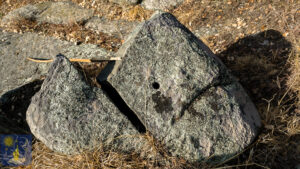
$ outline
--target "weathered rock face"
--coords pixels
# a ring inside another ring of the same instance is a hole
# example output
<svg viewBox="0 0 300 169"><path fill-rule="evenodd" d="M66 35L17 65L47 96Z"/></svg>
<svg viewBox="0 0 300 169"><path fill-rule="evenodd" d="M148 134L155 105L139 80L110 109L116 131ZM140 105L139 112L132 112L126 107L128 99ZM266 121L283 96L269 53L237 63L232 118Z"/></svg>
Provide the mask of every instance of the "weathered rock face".
<svg viewBox="0 0 300 169"><path fill-rule="evenodd" d="M90 150L102 143L108 144L113 148L126 152L142 146L144 144L142 138L136 137L130 137L130 135L135 135L139 134L138 130L133 126L126 116L121 113L118 109L103 92L100 88L95 88L86 84L84 76L62 55L58 55L56 59L50 67L47 78L43 82L41 89L32 99L32 101L27 111L26 119L33 134L47 146L53 150L67 154L74 154L79 153L86 149Z"/></svg>
<svg viewBox="0 0 300 169"><path fill-rule="evenodd" d="M207 89L191 103L180 117L175 120L168 131L169 134L165 135L164 141L171 152L175 155L181 156L187 159L194 161L212 156L209 162L218 162L226 160L242 150L252 142L260 125L260 119L254 106L240 84L236 83L234 83L227 85L221 85Z"/></svg>
<svg viewBox="0 0 300 169"><path fill-rule="evenodd" d="M93 11L89 9L84 9L77 5L71 2L66 1L64 2L45 2L33 5L27 5L25 6L12 11L2 19L1 23L3 24L1 25L6 25L12 22L15 22L23 18L31 20L35 20L42 23L63 24L74 24L72 23L82 22L87 20L93 16Z"/></svg>
<svg viewBox="0 0 300 169"><path fill-rule="evenodd" d="M144 0L142 3L142 7L143 5L146 9L155 10L165 10L169 9L174 8L181 4L184 0Z"/></svg>
<svg viewBox="0 0 300 169"><path fill-rule="evenodd" d="M132 31L138 24L138 22L127 21L123 20L113 20L111 21L104 18L94 17L88 21L85 25L86 28L96 31L105 33L109 35L117 37L122 39L126 39L127 35L129 35Z"/></svg>
<svg viewBox="0 0 300 169"><path fill-rule="evenodd" d="M8 33L0 31L0 77L2 80L0 84L0 97L6 92L14 89L24 85L31 82L36 79L39 79L46 74L51 64L43 63L43 64L30 61L26 59L27 57L48 58L52 58L60 53L72 58L91 58L95 57L100 58L108 58L112 56L112 53L106 51L106 50L99 48L95 45L84 44L80 45L75 45L72 43L66 41L62 41L54 38L41 36L33 33L18 34L14 33Z"/></svg>
<svg viewBox="0 0 300 169"><path fill-rule="evenodd" d="M107 81L118 91L120 95L128 105L136 114L153 136L164 143L172 155L183 157L191 162L199 161L212 155L211 161L222 161L239 152L253 141L258 132L260 125L260 119L255 107L239 83L233 78L219 59L215 57L211 51L197 38L170 14L166 13L157 12L150 20L137 27L117 53L117 56L122 57L122 61L117 62L113 64L109 64L106 68L98 77L98 81Z"/></svg>

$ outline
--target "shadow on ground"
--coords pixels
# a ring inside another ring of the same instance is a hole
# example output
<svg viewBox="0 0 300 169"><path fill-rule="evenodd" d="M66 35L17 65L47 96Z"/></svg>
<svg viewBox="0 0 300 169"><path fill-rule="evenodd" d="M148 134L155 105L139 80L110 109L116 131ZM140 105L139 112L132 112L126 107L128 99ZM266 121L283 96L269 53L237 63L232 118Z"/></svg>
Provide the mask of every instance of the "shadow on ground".
<svg viewBox="0 0 300 169"><path fill-rule="evenodd" d="M294 144L300 139L299 135L289 136L283 131L288 129L285 117L295 115L295 109L296 97L293 93L289 92L286 83L290 72L290 58L293 53L292 44L283 37L281 33L275 30L267 30L257 34L251 35L241 39L227 48L228 49L216 55L225 63L225 64L246 90L258 109L263 123L262 131L258 138L257 143L242 154L227 163L226 165L234 165L253 162L265 166L273 168L294 168L299 160L299 155L297 158L297 144ZM247 168L262 168L256 165L244 166Z"/></svg>
<svg viewBox="0 0 300 169"><path fill-rule="evenodd" d="M285 90L284 89L285 86L281 85L286 83L286 76L289 72L288 68L289 68L288 62L292 49L291 43L286 40L281 34L281 33L275 30L268 30L254 35L248 36L239 40L235 43L228 47L227 50L222 52L217 55L225 64L239 80L242 85L248 90L254 102L259 102L263 98L267 99L271 99L276 92L281 89Z"/></svg>
<svg viewBox="0 0 300 169"><path fill-rule="evenodd" d="M43 81L39 80L25 85L18 88L10 91L1 96L0 101L0 134L29 134L31 133L28 125L26 121L26 112L29 105L34 94L40 89L42 82Z"/></svg>

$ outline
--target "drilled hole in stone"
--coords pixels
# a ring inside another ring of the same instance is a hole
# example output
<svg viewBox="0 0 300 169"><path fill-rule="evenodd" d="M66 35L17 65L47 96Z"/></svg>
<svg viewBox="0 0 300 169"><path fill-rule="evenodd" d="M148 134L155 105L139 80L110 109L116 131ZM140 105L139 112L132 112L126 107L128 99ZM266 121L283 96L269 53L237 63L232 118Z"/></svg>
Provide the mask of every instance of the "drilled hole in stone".
<svg viewBox="0 0 300 169"><path fill-rule="evenodd" d="M159 83L155 82L153 84L152 82L152 87L155 89L159 89L160 87Z"/></svg>

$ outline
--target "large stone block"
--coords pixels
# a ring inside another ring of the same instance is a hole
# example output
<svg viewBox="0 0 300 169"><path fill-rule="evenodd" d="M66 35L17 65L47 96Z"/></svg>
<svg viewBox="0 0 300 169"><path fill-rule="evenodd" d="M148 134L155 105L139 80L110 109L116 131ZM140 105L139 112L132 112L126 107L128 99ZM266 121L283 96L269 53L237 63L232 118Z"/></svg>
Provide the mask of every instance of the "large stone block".
<svg viewBox="0 0 300 169"><path fill-rule="evenodd" d="M197 38L185 27L177 21L175 17L168 13L157 12L147 21L136 28L116 54L123 60L110 63L98 77L98 81L107 81L118 91L120 95L149 131L166 146L172 155L183 157L191 162L200 161L212 155L211 161L223 161L240 152L255 139L261 124L257 110L241 86L231 75L221 61Z"/></svg>

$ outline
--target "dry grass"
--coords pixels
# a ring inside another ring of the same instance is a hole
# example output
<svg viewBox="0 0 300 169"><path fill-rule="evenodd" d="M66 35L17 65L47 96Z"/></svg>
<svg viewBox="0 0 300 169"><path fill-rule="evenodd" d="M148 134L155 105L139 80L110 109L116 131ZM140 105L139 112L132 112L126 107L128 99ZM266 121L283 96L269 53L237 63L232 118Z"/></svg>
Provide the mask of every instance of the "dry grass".
<svg viewBox="0 0 300 169"><path fill-rule="evenodd" d="M148 145L145 145L142 153L136 154L138 153L125 154L111 150L106 150L103 145L99 145L94 151L87 151L79 155L68 156L57 153L55 153L49 149L42 143L40 141L34 140L32 158L33 156L32 164L28 166L17 168L103 168L107 169L116 168L125 168L129 169L136 168L156 168L163 165L165 169L166 168L196 168L182 159L177 159L168 155L160 144L148 133L143 135L135 136L136 137L143 137L149 141Z"/></svg>
<svg viewBox="0 0 300 169"><path fill-rule="evenodd" d="M296 161L299 161L299 149L298 145L300 133L300 119L299 112L295 111L297 104L297 98L294 92L291 91L291 86L287 85L287 82L290 77L290 73L289 68L295 61L296 56L291 44L279 32L272 30L268 30L255 35L256 36L249 36L239 40L224 51L218 54L218 55L231 70L247 90L258 109L264 126L258 139L251 149L230 162L229 164L254 163L268 167L275 168L289 168L297 164ZM272 42L274 45L263 45L267 41Z"/></svg>
<svg viewBox="0 0 300 169"><path fill-rule="evenodd" d="M30 32L36 32L43 35L50 36L63 40L65 40L79 44L80 43L88 43L95 44L110 51L115 51L120 47L121 43L121 39L115 38L116 37L111 37L105 34L100 32L100 33L84 28L84 26L80 23L73 24L67 25L59 25L51 24L47 23L39 24L35 21L34 21L23 19L11 24L3 29L19 33Z"/></svg>
<svg viewBox="0 0 300 169"><path fill-rule="evenodd" d="M44 35L56 37L56 38L73 42L80 43L87 43L96 44L100 47L104 48L111 51L115 51L119 48L121 44L124 39L119 39L115 37L112 37L100 32L101 33L84 28L83 23L78 23L66 25L58 25L46 23L42 24L39 24L35 21L23 19L23 20L12 23L4 28L3 29L10 31L19 33L30 32L36 32ZM142 21L150 17L153 11L145 10L139 5L131 7L123 8L115 4L104 1L82 0L71 0L74 2L85 8L93 9L96 16L103 17L113 20L121 19L128 20ZM59 0L21 0L23 1L15 0L5 0L0 7L0 17L6 15L8 12L21 7L29 4L33 4L48 1L61 1Z"/></svg>
<svg viewBox="0 0 300 169"><path fill-rule="evenodd" d="M84 75L87 82L92 86L101 88L101 86L97 81L97 79L96 79L99 74L104 68L107 64L108 63L106 60L105 62L93 63L76 63L76 62L72 65L75 65L78 69L78 70L82 71Z"/></svg>
<svg viewBox="0 0 300 169"><path fill-rule="evenodd" d="M291 64L291 75L289 76L288 85L289 87L290 85L291 90L293 90L296 94L297 92L298 98L299 98L300 98L300 58L299 54L300 52L300 48L297 53L297 55L294 59ZM299 99L298 100L298 105L300 105L300 99ZM300 107L299 108L300 110Z"/></svg>
<svg viewBox="0 0 300 169"><path fill-rule="evenodd" d="M205 42L224 62L243 85L258 108L263 124L260 134L255 142L244 151L226 162L215 166L208 166L204 164L188 164L184 160L171 157L164 151L162 146L148 134L144 135L149 141L144 153L121 154L113 151L105 151L101 146L94 152L89 152L76 156L68 156L60 155L49 150L41 142L36 141L33 146L33 164L25 168L293 168L300 160L300 65L299 55L300 51L300 31L299 26L300 14L299 10L300 6L299 2L290 0L272 2L266 1L256 1L250 0L241 2L233 1L186 0L181 6L170 11L185 25L193 31L204 27L209 30L214 28L218 32L210 36L201 36ZM122 41L117 39L85 30L80 24L67 26L49 25L36 26L35 23L29 23L25 22L12 28L18 32L41 32L46 35L55 36L62 39L84 42L87 36L93 37L86 43L93 43L113 51L117 50ZM150 17L152 11L144 10L141 6L129 7L121 7L106 1L80 0L71 0L83 7L94 9L96 15L111 19L144 20ZM11 10L30 3L36 3L44 0L6 0L0 4L0 12L4 15ZM97 69L83 64L83 69L89 77L93 77ZM111 41L116 46L109 46ZM74 37L70 35L75 32Z"/></svg>
<svg viewBox="0 0 300 169"><path fill-rule="evenodd" d="M95 15L99 17L105 17L112 20L122 19L131 20L138 20L140 21L145 20L149 18L153 12L153 11L143 9L140 5L134 6L122 7L116 4L112 3L107 0L69 0L71 1L78 4L83 7L85 8L92 9L95 11ZM7 14L8 12L28 4L33 4L48 1L63 1L61 0L3 0L2 3L0 7L0 10L3 15Z"/></svg>

